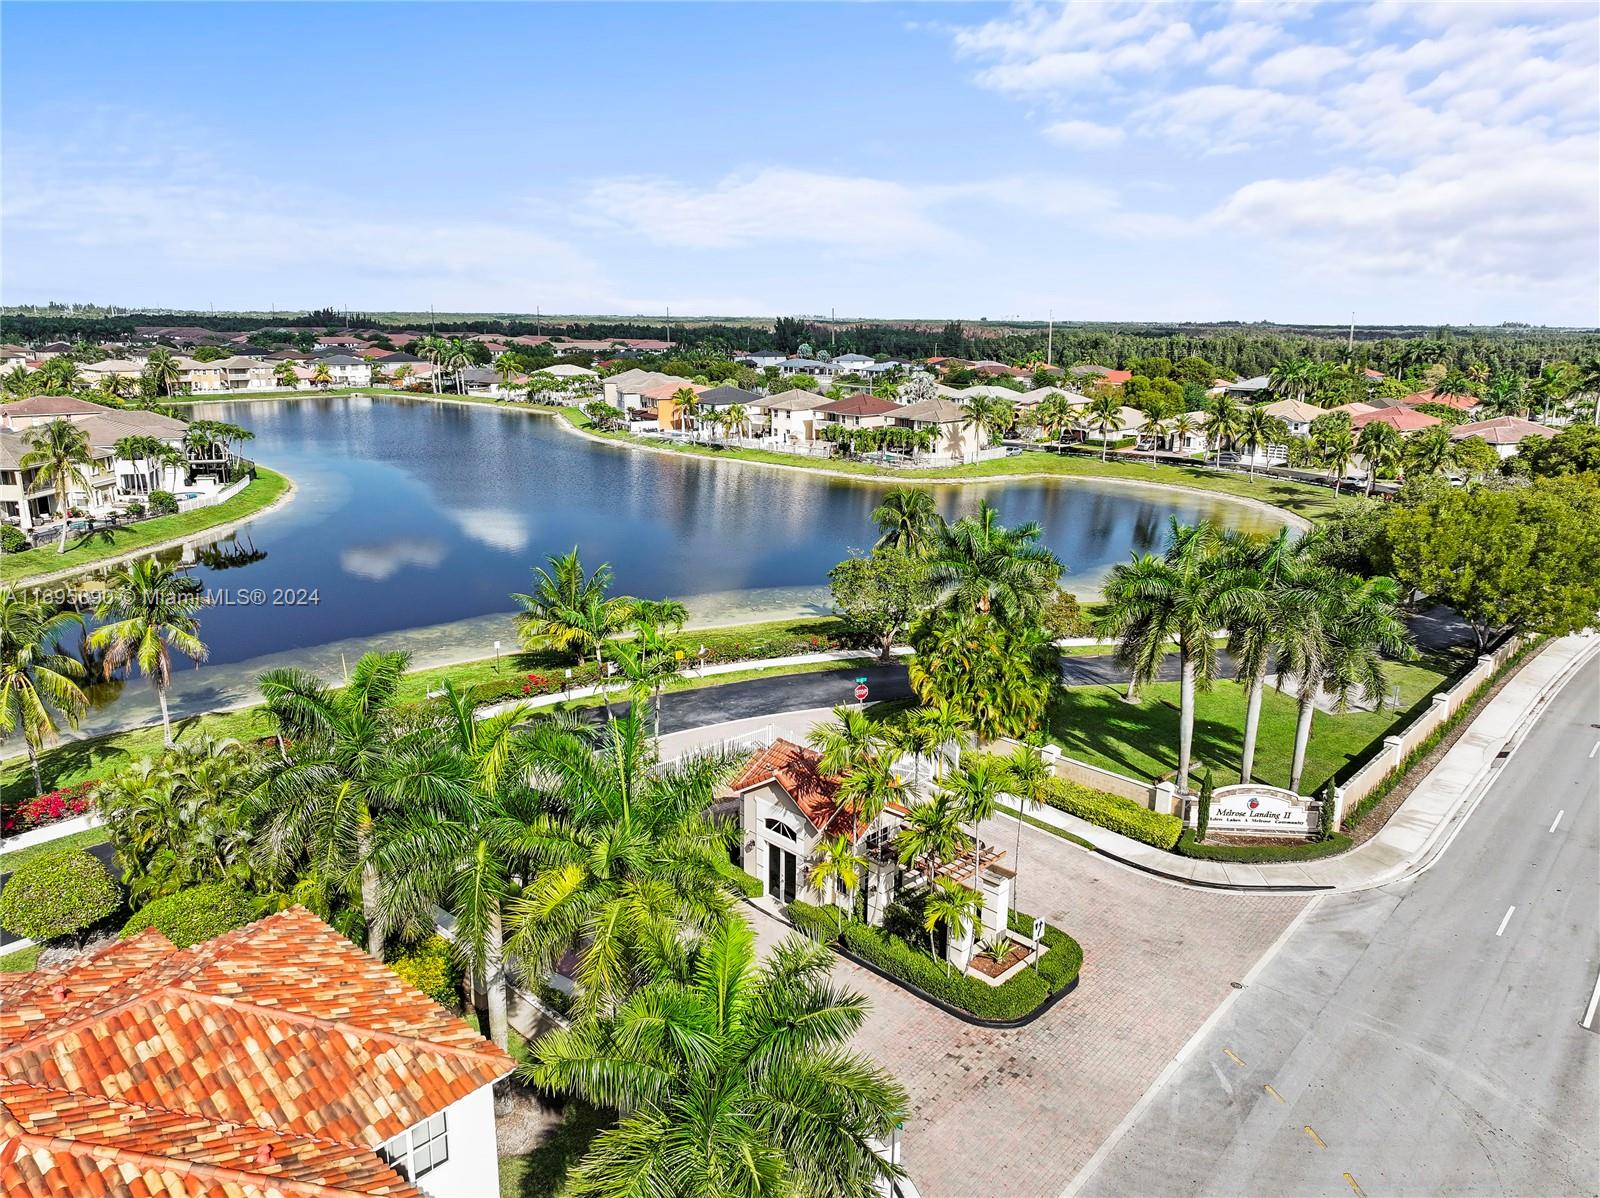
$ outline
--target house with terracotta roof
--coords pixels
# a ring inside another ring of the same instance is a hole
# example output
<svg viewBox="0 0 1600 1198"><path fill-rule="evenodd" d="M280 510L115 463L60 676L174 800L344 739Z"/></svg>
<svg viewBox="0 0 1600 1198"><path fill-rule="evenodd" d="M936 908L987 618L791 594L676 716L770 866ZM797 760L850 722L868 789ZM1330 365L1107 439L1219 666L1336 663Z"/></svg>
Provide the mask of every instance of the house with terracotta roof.
<svg viewBox="0 0 1600 1198"><path fill-rule="evenodd" d="M1390 424L1403 434L1409 434L1441 423L1438 418L1409 407L1392 407L1360 414L1352 416L1352 428L1359 430L1374 422Z"/></svg>
<svg viewBox="0 0 1600 1198"><path fill-rule="evenodd" d="M1281 399L1265 405L1264 410L1268 415L1282 421L1291 436L1304 437L1309 435L1312 422L1326 414L1325 410L1314 405L1298 399Z"/></svg>
<svg viewBox="0 0 1600 1198"><path fill-rule="evenodd" d="M1471 437L1480 437L1495 448L1502 459L1514 456L1523 441L1530 439L1548 439L1557 436L1556 430L1525 418L1507 415L1485 420L1457 425L1451 431L1452 440L1464 440Z"/></svg>
<svg viewBox="0 0 1600 1198"><path fill-rule="evenodd" d="M498 1192L498 1161L492 1090L515 1066L511 1058L304 909L298 906L185 950L152 929L57 967L0 979L0 1191L7 1195L275 1198L279 1196L380 1195L389 1198L473 1198Z"/></svg>
<svg viewBox="0 0 1600 1198"><path fill-rule="evenodd" d="M936 398L897 407L889 416L894 426L933 433L933 448L921 458L931 464L976 461L987 443L987 433L982 425L968 423L968 410L962 405L946 398Z"/></svg>
<svg viewBox="0 0 1600 1198"><path fill-rule="evenodd" d="M1448 407L1461 412L1470 412L1481 406L1481 400L1474 396L1439 392L1435 390L1407 394L1399 402L1410 408L1424 404L1436 404Z"/></svg>
<svg viewBox="0 0 1600 1198"><path fill-rule="evenodd" d="M882 427L890 423L890 417L900 406L893 401L867 394L846 397L821 406L815 410L823 425L835 425L850 429Z"/></svg>

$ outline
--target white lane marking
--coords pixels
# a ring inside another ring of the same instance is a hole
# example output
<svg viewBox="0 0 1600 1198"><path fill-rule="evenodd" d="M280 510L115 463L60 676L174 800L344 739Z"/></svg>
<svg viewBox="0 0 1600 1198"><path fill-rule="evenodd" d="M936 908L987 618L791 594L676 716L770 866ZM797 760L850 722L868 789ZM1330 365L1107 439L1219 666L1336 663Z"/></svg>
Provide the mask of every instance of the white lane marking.
<svg viewBox="0 0 1600 1198"><path fill-rule="evenodd" d="M1596 1014L1597 1005L1600 1005L1600 976L1597 976L1596 984L1587 1007L1582 1025L1585 1029L1590 1029Z"/></svg>
<svg viewBox="0 0 1600 1198"><path fill-rule="evenodd" d="M1556 829L1564 815L1564 809L1558 812L1558 813L1549 829L1549 832L1553 833Z"/></svg>
<svg viewBox="0 0 1600 1198"><path fill-rule="evenodd" d="M1597 741L1588 755L1588 759L1593 759L1600 750L1600 741Z"/></svg>
<svg viewBox="0 0 1600 1198"><path fill-rule="evenodd" d="M1214 1062L1210 1062L1210 1068L1225 1091L1231 1100L1234 1094L1233 1087Z"/></svg>
<svg viewBox="0 0 1600 1198"><path fill-rule="evenodd" d="M1502 935L1512 915L1516 909L1515 905L1509 907L1498 928L1496 934L1497 938Z"/></svg>

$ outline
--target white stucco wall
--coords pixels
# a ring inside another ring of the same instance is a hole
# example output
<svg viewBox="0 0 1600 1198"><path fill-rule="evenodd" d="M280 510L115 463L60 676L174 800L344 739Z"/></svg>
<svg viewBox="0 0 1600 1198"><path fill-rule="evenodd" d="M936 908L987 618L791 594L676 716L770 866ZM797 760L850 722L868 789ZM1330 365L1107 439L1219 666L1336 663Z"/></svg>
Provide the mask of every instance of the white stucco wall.
<svg viewBox="0 0 1600 1198"><path fill-rule="evenodd" d="M491 1198L499 1193L498 1157L492 1085L485 1085L445 1109L449 1140L449 1158L446 1163L432 1170L417 1181L419 1188L434 1198Z"/></svg>

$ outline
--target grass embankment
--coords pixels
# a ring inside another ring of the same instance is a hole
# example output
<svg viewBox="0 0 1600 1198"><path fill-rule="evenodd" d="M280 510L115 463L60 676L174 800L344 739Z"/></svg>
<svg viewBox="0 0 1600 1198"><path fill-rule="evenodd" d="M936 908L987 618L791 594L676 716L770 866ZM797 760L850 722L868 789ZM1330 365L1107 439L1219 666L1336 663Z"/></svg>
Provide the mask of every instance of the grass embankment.
<svg viewBox="0 0 1600 1198"><path fill-rule="evenodd" d="M831 616L696 630L683 635L695 650L704 643L708 662L782 656L828 648L839 631L839 621ZM493 658L415 671L406 676L400 690L403 701L418 702L450 678L459 687L474 688L484 702L501 690L510 698L520 697L520 682L530 671L557 678L571 658L551 650L505 654L498 663ZM163 735L159 724L118 733L60 744L41 755L41 773L46 790L106 776L132 761L161 752ZM207 713L174 721L174 738L180 743L193 743L203 738L253 740L271 732L258 706L232 711ZM762 667L756 659L749 668L701 678L692 671L671 680L666 691L688 690L763 676L849 668L852 662L823 662L800 666ZM0 795L12 803L31 798L35 792L26 757L16 756L0 765ZM597 706L602 701L597 697L557 706ZM624 697L620 682L613 690L613 700ZM0 866L9 866L11 854L0 856Z"/></svg>
<svg viewBox="0 0 1600 1198"><path fill-rule="evenodd" d="M1109 479L1178 486L1267 503L1312 520L1331 511L1337 500L1330 490L1282 479L1259 477L1200 465L1184 466L1157 464L1113 458L1104 462L1088 454L1028 451L996 460L948 467L900 468L833 458L817 461L792 454L753 448L723 448L643 438L625 432L595 430L580 409L564 408L560 413L575 427L597 437L695 456L762 462L798 468L812 468L869 478L936 482L1032 475Z"/></svg>
<svg viewBox="0 0 1600 1198"><path fill-rule="evenodd" d="M35 945L14 951L0 956L0 973L17 973L30 972L35 969L42 946Z"/></svg>
<svg viewBox="0 0 1600 1198"><path fill-rule="evenodd" d="M276 472L258 466L257 476L238 494L219 505L106 529L69 539L66 553L57 553L54 543L0 557L0 582L23 586L29 578L52 575L62 571L87 568L121 555L166 542L175 541L254 514L277 500L289 488L289 480Z"/></svg>
<svg viewBox="0 0 1600 1198"><path fill-rule="evenodd" d="M1065 688L1055 697L1048 719L1049 735L1070 757L1135 778L1157 780L1176 772L1179 724L1179 684L1161 683L1144 688L1139 703L1125 704L1122 686L1101 685ZM1376 712L1314 713L1300 794L1314 794L1334 775L1366 757L1381 738L1412 720L1452 675L1469 663L1446 656L1431 656L1414 663L1390 664L1391 687L1400 690L1397 705ZM1246 701L1245 689L1233 681L1220 681L1197 695L1193 749L1195 775L1209 767L1218 786L1238 782ZM1259 782L1287 786L1298 707L1293 696L1270 689L1264 692L1253 777Z"/></svg>

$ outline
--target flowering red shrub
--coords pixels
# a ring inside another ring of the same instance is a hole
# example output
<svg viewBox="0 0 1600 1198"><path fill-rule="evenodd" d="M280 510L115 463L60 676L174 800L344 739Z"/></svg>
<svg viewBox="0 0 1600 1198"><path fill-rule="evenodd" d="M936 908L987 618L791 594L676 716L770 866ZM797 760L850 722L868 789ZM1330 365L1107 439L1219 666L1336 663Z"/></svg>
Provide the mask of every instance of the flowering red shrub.
<svg viewBox="0 0 1600 1198"><path fill-rule="evenodd" d="M92 792L98 783L91 780L36 796L19 805L15 810L6 811L3 827L6 833L12 834L52 824L88 813L92 808Z"/></svg>

